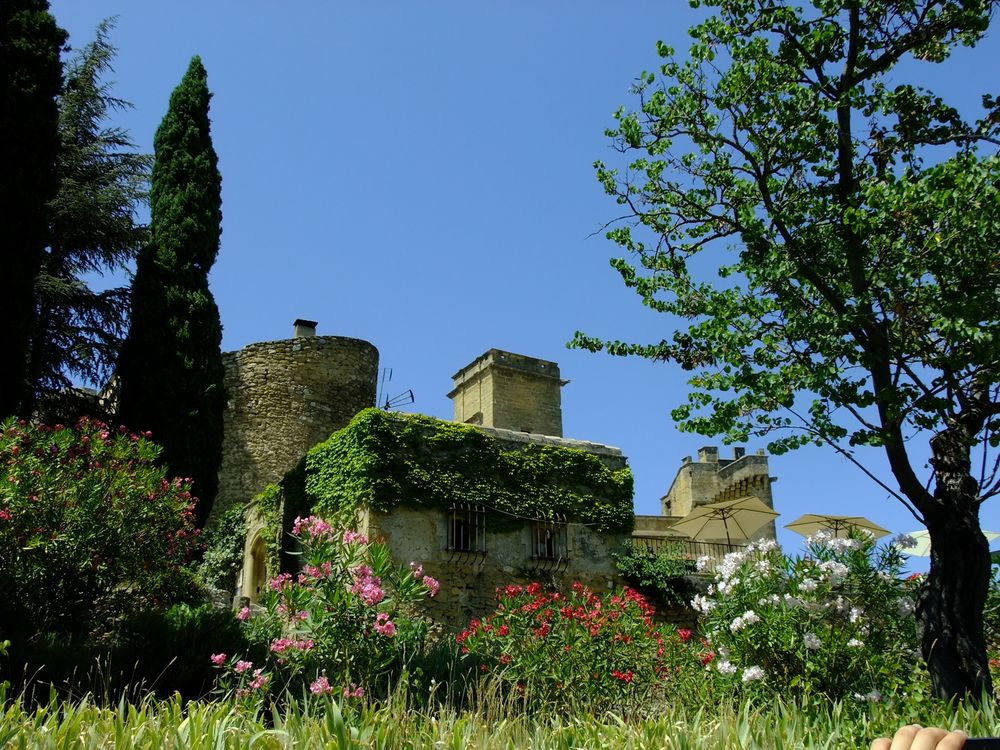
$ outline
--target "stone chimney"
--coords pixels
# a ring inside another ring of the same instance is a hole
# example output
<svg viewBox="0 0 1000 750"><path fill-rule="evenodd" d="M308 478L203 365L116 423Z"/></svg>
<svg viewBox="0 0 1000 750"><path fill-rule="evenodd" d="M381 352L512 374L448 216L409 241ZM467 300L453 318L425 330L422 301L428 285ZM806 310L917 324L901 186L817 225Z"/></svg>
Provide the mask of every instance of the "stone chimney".
<svg viewBox="0 0 1000 750"><path fill-rule="evenodd" d="M296 319L293 324L294 333L293 334L293 338L311 337L315 337L317 322L303 319Z"/></svg>

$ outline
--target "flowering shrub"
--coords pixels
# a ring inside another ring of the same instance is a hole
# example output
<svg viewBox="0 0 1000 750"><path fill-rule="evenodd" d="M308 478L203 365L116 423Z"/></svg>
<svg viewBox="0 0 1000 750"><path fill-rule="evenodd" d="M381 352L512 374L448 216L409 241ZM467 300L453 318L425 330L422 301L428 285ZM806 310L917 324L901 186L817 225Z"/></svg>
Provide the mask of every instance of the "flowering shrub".
<svg viewBox="0 0 1000 750"><path fill-rule="evenodd" d="M642 596L629 589L602 598L577 582L567 595L545 592L537 582L524 587L512 585L497 591L499 603L495 612L481 621L475 619L456 638L462 653L481 660L483 671L495 673L496 677L530 703L571 708L634 711L703 667L700 654L701 648L689 630L660 629L652 620L653 611Z"/></svg>
<svg viewBox="0 0 1000 750"><path fill-rule="evenodd" d="M186 593L189 580L181 568L198 544L192 511L194 500L181 479L169 481L155 463L160 449L145 435L131 434L123 428L114 431L100 422L83 419L75 427L38 425L8 420L0 425L0 586L0 623L21 624L36 632L78 633L105 632L124 615L151 605L168 603Z"/></svg>
<svg viewBox="0 0 1000 750"><path fill-rule="evenodd" d="M913 589L898 579L902 564L900 549L894 544L879 547L869 538L836 539L823 532L807 541L807 557L786 558L771 540L750 545L746 551L727 554L706 597L696 596L693 604L703 617L703 630L715 653L714 670L749 689L810 695L821 694L833 699L875 700L906 685L916 659Z"/></svg>
<svg viewBox="0 0 1000 750"><path fill-rule="evenodd" d="M295 692L307 687L314 695L333 694L360 698L368 690L383 690L392 672L421 650L427 630L426 620L417 614L414 605L420 598L436 595L440 585L415 562L408 568L392 564L388 548L353 531L338 531L319 517L297 518L292 531L303 549L303 566L298 574L283 573L272 578L262 603L264 610L256 614L246 607L237 614L251 641L265 645L268 656L260 665L238 656L212 654L211 661L221 669L220 689L253 701L260 701L273 689L290 688Z"/></svg>

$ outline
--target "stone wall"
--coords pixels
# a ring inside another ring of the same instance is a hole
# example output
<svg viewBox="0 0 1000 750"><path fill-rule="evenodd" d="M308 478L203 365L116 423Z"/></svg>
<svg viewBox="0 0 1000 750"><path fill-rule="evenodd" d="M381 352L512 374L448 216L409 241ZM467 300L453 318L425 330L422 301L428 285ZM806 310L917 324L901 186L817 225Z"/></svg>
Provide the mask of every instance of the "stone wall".
<svg viewBox="0 0 1000 750"><path fill-rule="evenodd" d="M223 459L219 474L219 492L213 508L213 518L235 503L248 501L270 483L277 482L313 446L344 426L361 410L375 405L379 351L367 341L335 336L310 336L252 344L239 351L223 354L226 371L226 388L230 398L224 417Z"/></svg>
<svg viewBox="0 0 1000 750"><path fill-rule="evenodd" d="M458 552L447 550L447 513L441 510L398 507L389 513L367 512L358 526L370 537L382 539L389 548L395 561L405 564L415 560L423 565L425 573L439 580L442 587L437 597L426 602L427 615L447 629L460 629L473 617L481 617L496 608L495 590L509 584L525 584L535 581L567 591L575 580L601 592L622 584L611 554L619 550L628 534L600 534L581 524L567 523L567 556L560 560L539 560L532 557L532 524L528 522L520 529L502 532L486 532L485 553Z"/></svg>

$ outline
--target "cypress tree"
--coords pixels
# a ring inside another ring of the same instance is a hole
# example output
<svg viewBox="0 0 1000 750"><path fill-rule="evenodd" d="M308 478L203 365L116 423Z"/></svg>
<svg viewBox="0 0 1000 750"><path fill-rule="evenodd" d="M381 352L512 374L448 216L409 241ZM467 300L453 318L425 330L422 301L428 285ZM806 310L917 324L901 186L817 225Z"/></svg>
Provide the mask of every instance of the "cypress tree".
<svg viewBox="0 0 1000 750"><path fill-rule="evenodd" d="M168 111L155 134L150 196L151 234L150 244L140 251L132 287L132 313L130 330L119 359L119 418L135 430L152 431L153 440L163 446L162 458L173 474L192 478L199 501L196 511L200 526L206 521L217 489L217 472L221 462L222 416L226 401L221 353L221 325L218 310L208 285L208 275L218 253L221 230L221 179L210 134L208 77L199 57L194 57L183 79L171 95Z"/></svg>
<svg viewBox="0 0 1000 750"><path fill-rule="evenodd" d="M67 36L49 12L47 0L3 0L0 4L0 172L0 262L3 268L4 289L0 297L0 349L3 353L0 368L0 418L17 413L23 414L27 382L29 342L34 328L34 284L42 263L47 240L47 203L55 194L57 183L55 169L59 141L57 99L62 83L60 53Z"/></svg>

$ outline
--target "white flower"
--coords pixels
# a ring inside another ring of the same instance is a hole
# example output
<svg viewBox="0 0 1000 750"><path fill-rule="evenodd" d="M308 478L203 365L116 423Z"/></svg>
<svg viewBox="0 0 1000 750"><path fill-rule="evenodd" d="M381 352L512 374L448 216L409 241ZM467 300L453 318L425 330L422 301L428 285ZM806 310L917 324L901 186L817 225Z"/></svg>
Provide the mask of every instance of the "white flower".
<svg viewBox="0 0 1000 750"><path fill-rule="evenodd" d="M831 560L820 563L818 567L826 574L831 583L835 584L838 583L848 575L849 571L846 565L837 561Z"/></svg>
<svg viewBox="0 0 1000 750"><path fill-rule="evenodd" d="M757 572L764 574L771 573L771 566L770 561L766 559L761 559L763 560L758 560L755 566Z"/></svg>
<svg viewBox="0 0 1000 750"><path fill-rule="evenodd" d="M806 648L810 650L818 650L821 646L821 640L813 633L806 633L803 637L803 642Z"/></svg>
<svg viewBox="0 0 1000 750"><path fill-rule="evenodd" d="M864 611L857 607L852 607L849 614L849 621L852 623L857 623L864 615Z"/></svg>
<svg viewBox="0 0 1000 750"><path fill-rule="evenodd" d="M827 543L827 547L835 552L840 553L860 547L860 541L856 539L846 538L834 538Z"/></svg>
<svg viewBox="0 0 1000 750"><path fill-rule="evenodd" d="M722 563L717 567L716 571L718 579L724 581L732 577L742 564L745 558L745 554L741 552L730 552L725 555Z"/></svg>
<svg viewBox="0 0 1000 750"><path fill-rule="evenodd" d="M696 572L703 572L707 570L711 561L711 557L706 555L697 558L696 563Z"/></svg>
<svg viewBox="0 0 1000 750"><path fill-rule="evenodd" d="M748 610L741 616L736 617L731 623L729 627L731 632L735 633L749 625L759 622L760 618L753 610Z"/></svg>
<svg viewBox="0 0 1000 750"><path fill-rule="evenodd" d="M897 603L899 615L905 617L912 614L915 608L912 600L906 597L901 597Z"/></svg>
<svg viewBox="0 0 1000 750"><path fill-rule="evenodd" d="M783 598L785 605L791 608L801 607L804 603L803 600L790 594L786 593Z"/></svg>
<svg viewBox="0 0 1000 750"><path fill-rule="evenodd" d="M717 669L719 673L724 674L733 674L737 671L737 667L727 660L717 662Z"/></svg>
<svg viewBox="0 0 1000 750"><path fill-rule="evenodd" d="M917 546L917 540L909 534L901 533L892 539L890 543L902 549L910 549Z"/></svg>
<svg viewBox="0 0 1000 750"><path fill-rule="evenodd" d="M806 544L810 546L816 545L817 546L825 546L833 536L829 531L824 529L817 532L806 539Z"/></svg>
<svg viewBox="0 0 1000 750"><path fill-rule="evenodd" d="M856 699L861 701L874 702L881 701L882 697L880 692L876 689L871 691L868 693L863 695L857 692L853 694Z"/></svg>
<svg viewBox="0 0 1000 750"><path fill-rule="evenodd" d="M799 583L798 588L801 592L810 593L814 592L817 588L819 584L814 580L809 578L805 578Z"/></svg>
<svg viewBox="0 0 1000 750"><path fill-rule="evenodd" d="M697 611L703 614L708 614L712 608L716 607L716 603L713 600L701 595L695 595L691 602L691 606Z"/></svg>
<svg viewBox="0 0 1000 750"><path fill-rule="evenodd" d="M752 666L744 669L742 676L742 681L746 683L763 679L765 674L762 668L758 666Z"/></svg>
<svg viewBox="0 0 1000 750"><path fill-rule="evenodd" d="M782 601L780 597L776 594L772 594L765 597L760 598L757 603L759 606L774 605L778 605Z"/></svg>
<svg viewBox="0 0 1000 750"><path fill-rule="evenodd" d="M853 638L848 641L846 645L849 647L861 647L865 644L862 641L856 638Z"/></svg>

